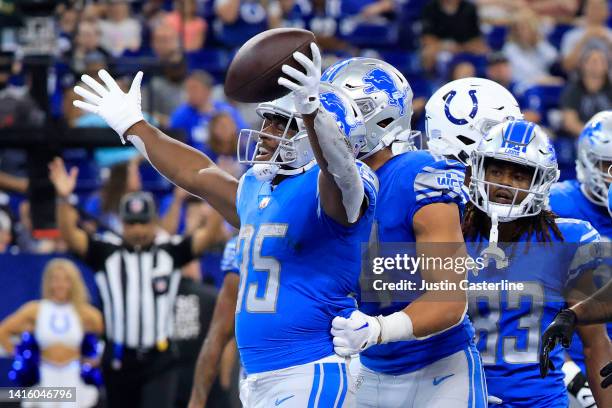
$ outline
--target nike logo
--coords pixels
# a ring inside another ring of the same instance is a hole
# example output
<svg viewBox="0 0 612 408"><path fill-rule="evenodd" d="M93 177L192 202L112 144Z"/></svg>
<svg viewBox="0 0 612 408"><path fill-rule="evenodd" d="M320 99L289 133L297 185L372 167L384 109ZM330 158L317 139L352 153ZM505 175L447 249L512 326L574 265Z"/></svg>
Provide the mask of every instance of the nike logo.
<svg viewBox="0 0 612 408"><path fill-rule="evenodd" d="M433 385L436 386L438 385L447 379L455 375L453 374L451 374L446 376L440 377L434 377L433 381Z"/></svg>
<svg viewBox="0 0 612 408"><path fill-rule="evenodd" d="M293 395L291 395L289 396L279 400L278 397L275 402L275 406L278 406L289 399L295 396Z"/></svg>
<svg viewBox="0 0 612 408"><path fill-rule="evenodd" d="M364 325L354 330L357 331L358 331L365 328L369 326L370 325L366 322Z"/></svg>

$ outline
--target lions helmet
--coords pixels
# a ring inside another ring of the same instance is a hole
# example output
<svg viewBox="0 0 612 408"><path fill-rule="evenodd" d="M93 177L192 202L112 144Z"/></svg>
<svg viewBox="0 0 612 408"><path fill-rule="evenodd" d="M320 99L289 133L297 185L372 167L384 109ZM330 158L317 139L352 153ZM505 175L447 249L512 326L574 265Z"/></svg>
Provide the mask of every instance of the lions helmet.
<svg viewBox="0 0 612 408"><path fill-rule="evenodd" d="M321 81L330 83L345 90L356 103L365 122L366 131L366 142L358 155L358 159L363 159L390 145L395 141L408 142L415 134L410 131L412 111L413 92L407 80L397 69L384 61L372 58L351 58L337 63L331 66L323 73Z"/></svg>
<svg viewBox="0 0 612 408"><path fill-rule="evenodd" d="M454 157L465 165L470 165L470 154L478 145L483 136L495 125L507 120L523 118L518 103L512 94L502 86L491 80L480 78L464 78L447 83L436 91L428 101L425 107L427 144L430 151L435 154Z"/></svg>
<svg viewBox="0 0 612 408"><path fill-rule="evenodd" d="M273 170L267 171L268 174L295 174L314 164L314 156L301 115L295 111L294 95L291 93L276 100L259 104L256 111L262 119L274 120L283 124L283 133L279 136L266 132L263 124L261 130L247 129L242 129L239 134L238 147L238 159L240 163L263 166L274 166ZM365 127L362 115L354 101L341 89L329 84L321 84L319 94L322 107L333 115L339 128L346 138L354 153L362 149L365 144ZM256 159L262 147L262 137L278 141L278 146L268 159Z"/></svg>
<svg viewBox="0 0 612 408"><path fill-rule="evenodd" d="M595 115L588 121L579 137L576 165L577 178L586 194L587 198L600 206L606 206L608 202L608 194L609 186L612 181L609 171L612 164L612 111L603 111Z"/></svg>
<svg viewBox="0 0 612 408"><path fill-rule="evenodd" d="M495 213L500 222L507 222L518 218L536 215L542 210L548 197L551 185L557 181L560 175L554 149L545 132L536 124L521 120L512 120L494 126L480 142L471 154L472 174L469 189L470 199L476 207L487 213L491 218ZM528 190L499 184L487 181L485 177L487 163L492 159L518 164L533 169L533 174ZM513 193L513 199L511 204L503 204L490 201L489 192L491 186L501 186ZM527 193L522 201L518 202L519 192Z"/></svg>

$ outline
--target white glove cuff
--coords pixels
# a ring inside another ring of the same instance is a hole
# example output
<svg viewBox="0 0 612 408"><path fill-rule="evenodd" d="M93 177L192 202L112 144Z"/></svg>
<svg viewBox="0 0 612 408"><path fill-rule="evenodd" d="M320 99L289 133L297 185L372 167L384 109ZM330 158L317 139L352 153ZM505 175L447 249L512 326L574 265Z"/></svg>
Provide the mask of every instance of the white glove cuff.
<svg viewBox="0 0 612 408"><path fill-rule="evenodd" d="M402 311L399 311L387 316L378 316L377 318L381 327L381 344L385 344L391 342L404 341L416 339L413 333L413 325L410 317Z"/></svg>
<svg viewBox="0 0 612 408"><path fill-rule="evenodd" d="M123 118L119 118L119 121L115 122L113 128L119 135L123 144L125 143L124 135L129 128L133 125L145 119L140 111L138 114L127 115Z"/></svg>

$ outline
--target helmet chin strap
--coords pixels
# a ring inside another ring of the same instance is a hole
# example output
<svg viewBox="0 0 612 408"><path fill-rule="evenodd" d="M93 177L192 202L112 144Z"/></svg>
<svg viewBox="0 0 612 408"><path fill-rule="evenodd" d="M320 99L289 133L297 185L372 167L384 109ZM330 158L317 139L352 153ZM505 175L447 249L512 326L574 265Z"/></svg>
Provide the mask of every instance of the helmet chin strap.
<svg viewBox="0 0 612 408"><path fill-rule="evenodd" d="M491 219L491 229L489 235L489 243L488 247L483 250L480 255L482 256L484 263L486 268L491 260L495 261L496 269L501 269L506 268L508 264L508 260L503 250L497 245L499 237L498 228L499 218L497 213L495 211L490 215Z"/></svg>
<svg viewBox="0 0 612 408"><path fill-rule="evenodd" d="M291 176L303 173L307 171L313 167L317 162L313 160L306 165L299 168L290 168L282 167L279 165L268 163L257 163L252 166L254 174L257 180L265 182L273 180L276 175L282 175Z"/></svg>

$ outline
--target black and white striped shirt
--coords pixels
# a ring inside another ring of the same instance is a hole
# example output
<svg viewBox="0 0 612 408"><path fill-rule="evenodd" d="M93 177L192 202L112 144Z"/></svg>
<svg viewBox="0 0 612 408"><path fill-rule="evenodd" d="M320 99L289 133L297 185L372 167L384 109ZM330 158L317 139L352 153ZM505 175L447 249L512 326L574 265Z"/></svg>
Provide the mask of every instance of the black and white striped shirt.
<svg viewBox="0 0 612 408"><path fill-rule="evenodd" d="M191 247L191 237L176 239L137 251L126 245L113 243L96 238L90 238L85 261L95 271L95 279L102 300L105 325L105 332L107 340L131 349L150 349L161 343L165 343L172 333L174 315L173 310L181 276L180 268L194 259Z"/></svg>

